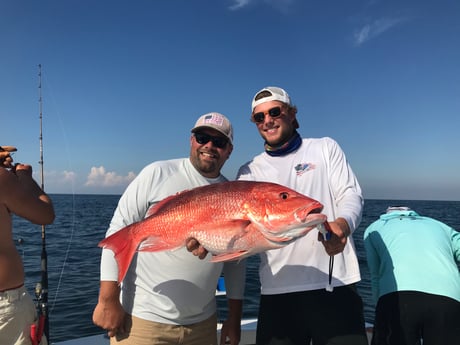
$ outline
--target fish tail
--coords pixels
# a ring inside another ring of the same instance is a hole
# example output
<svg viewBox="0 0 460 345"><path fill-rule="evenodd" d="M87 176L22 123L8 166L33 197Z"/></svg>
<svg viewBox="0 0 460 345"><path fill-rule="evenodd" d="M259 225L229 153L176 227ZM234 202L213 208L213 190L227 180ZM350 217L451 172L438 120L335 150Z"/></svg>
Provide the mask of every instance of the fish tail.
<svg viewBox="0 0 460 345"><path fill-rule="evenodd" d="M103 248L112 250L118 266L118 282L121 283L125 276L132 260L136 252L138 244L133 239L131 235L133 231L132 227L136 225L134 225L123 228L123 229L112 234L100 242L99 242L98 246Z"/></svg>

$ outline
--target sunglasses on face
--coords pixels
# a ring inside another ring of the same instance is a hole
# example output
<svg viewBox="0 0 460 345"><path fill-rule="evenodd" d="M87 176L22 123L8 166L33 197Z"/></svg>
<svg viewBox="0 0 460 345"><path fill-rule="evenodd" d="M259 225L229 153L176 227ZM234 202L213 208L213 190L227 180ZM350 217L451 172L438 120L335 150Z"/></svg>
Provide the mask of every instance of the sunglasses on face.
<svg viewBox="0 0 460 345"><path fill-rule="evenodd" d="M270 109L266 112L259 112L252 115L252 118L253 122L258 123L259 123L263 122L265 118L265 114L268 114L270 117L275 118L279 117L282 113L281 112L281 107L277 106Z"/></svg>
<svg viewBox="0 0 460 345"><path fill-rule="evenodd" d="M194 133L194 135L196 142L202 145L203 145L211 141L213 145L217 147L218 148L223 148L227 145L228 141L228 139L223 137L216 137L203 133L202 133L196 132L198 133Z"/></svg>

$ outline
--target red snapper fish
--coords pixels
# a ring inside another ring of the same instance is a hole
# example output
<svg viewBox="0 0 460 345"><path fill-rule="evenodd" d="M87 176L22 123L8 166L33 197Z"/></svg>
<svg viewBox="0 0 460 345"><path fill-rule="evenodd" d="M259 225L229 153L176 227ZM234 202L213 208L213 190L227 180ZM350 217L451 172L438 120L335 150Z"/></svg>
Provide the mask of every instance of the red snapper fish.
<svg viewBox="0 0 460 345"><path fill-rule="evenodd" d="M212 263L239 259L268 250L282 247L305 235L319 224L326 222L326 216L320 213L323 207L321 203L284 186L268 182L240 181L232 181L207 185L184 191L164 199L151 208L144 219L123 228L101 241L98 246L113 250L119 271L118 282L122 281L137 250L153 252L176 249L185 245L187 239L196 238L212 255Z"/></svg>

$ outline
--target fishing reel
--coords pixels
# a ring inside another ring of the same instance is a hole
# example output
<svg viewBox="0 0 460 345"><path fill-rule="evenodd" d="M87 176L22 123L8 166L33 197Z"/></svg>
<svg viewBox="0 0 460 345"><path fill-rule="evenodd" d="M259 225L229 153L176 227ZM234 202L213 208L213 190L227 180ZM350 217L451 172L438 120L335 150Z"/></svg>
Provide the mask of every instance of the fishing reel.
<svg viewBox="0 0 460 345"><path fill-rule="evenodd" d="M41 282L37 282L35 289L36 305L37 314L46 317L48 316L48 292L47 288L45 288Z"/></svg>
<svg viewBox="0 0 460 345"><path fill-rule="evenodd" d="M42 297L43 290L42 285L41 283L37 283L35 289L35 294L37 301L40 301Z"/></svg>

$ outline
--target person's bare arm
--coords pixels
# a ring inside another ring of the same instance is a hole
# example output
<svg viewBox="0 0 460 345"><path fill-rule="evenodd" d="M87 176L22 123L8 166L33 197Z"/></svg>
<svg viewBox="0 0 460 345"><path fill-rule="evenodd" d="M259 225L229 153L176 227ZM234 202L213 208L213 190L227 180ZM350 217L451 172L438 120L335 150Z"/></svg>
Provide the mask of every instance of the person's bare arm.
<svg viewBox="0 0 460 345"><path fill-rule="evenodd" d="M100 289L98 302L93 313L93 323L98 326L108 331L108 336L110 337L115 336L118 332L122 333L125 332L124 325L125 312L123 309L119 300L120 296L120 287L116 281L100 281Z"/></svg>
<svg viewBox="0 0 460 345"><path fill-rule="evenodd" d="M0 169L0 184L2 187L2 192L0 197L3 204L7 207L9 211L36 224L49 224L53 222L55 218L54 208L51 200L48 195L44 192L32 177L32 166L23 164L16 164L15 169L10 170L3 168Z"/></svg>
<svg viewBox="0 0 460 345"><path fill-rule="evenodd" d="M240 341L241 337L241 323L242 315L243 301L234 299L228 299L228 306L229 310L228 317L223 323L221 331L221 335L220 344L238 345Z"/></svg>

